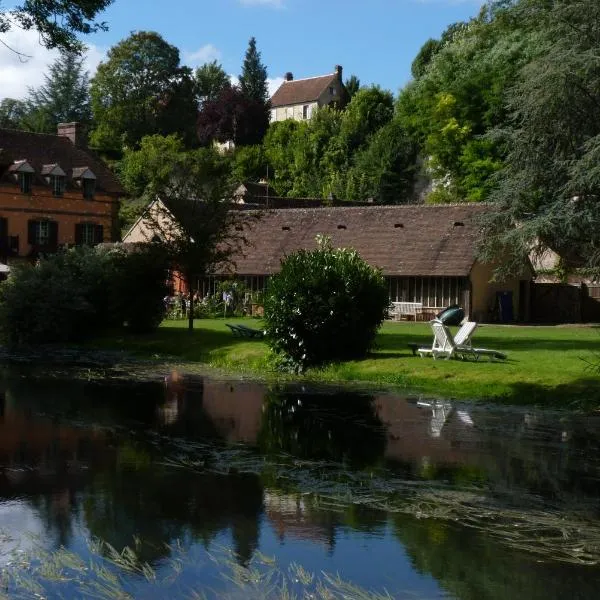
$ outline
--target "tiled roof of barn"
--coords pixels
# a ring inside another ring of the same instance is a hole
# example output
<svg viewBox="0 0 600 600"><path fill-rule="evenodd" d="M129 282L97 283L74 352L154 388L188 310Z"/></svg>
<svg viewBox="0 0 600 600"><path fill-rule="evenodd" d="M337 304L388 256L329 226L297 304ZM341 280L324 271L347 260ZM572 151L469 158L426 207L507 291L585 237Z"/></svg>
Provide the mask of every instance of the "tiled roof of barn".
<svg viewBox="0 0 600 600"><path fill-rule="evenodd" d="M96 176L96 190L112 194L123 195L125 192L116 177L100 158L90 150L76 146L66 137L57 135L33 133L7 129L0 129L0 157L5 164L0 166L0 179L3 175L2 171L8 164L8 160L12 161L25 159L35 170L36 176L41 176L44 165L58 164L65 172L69 181L75 168L88 167Z"/></svg>
<svg viewBox="0 0 600 600"><path fill-rule="evenodd" d="M271 98L271 105L273 108L277 107L316 101L327 88L334 83L337 77L336 72L328 75L288 81L284 81Z"/></svg>
<svg viewBox="0 0 600 600"><path fill-rule="evenodd" d="M284 256L300 249L315 249L315 236L322 234L330 236L334 247L354 247L367 262L382 269L386 276L468 276L475 261L475 248L480 229L476 218L488 208L482 204L463 204L459 205L409 205L270 210L263 213L246 235L248 243L241 256L234 257L238 275L265 275L277 272Z"/></svg>

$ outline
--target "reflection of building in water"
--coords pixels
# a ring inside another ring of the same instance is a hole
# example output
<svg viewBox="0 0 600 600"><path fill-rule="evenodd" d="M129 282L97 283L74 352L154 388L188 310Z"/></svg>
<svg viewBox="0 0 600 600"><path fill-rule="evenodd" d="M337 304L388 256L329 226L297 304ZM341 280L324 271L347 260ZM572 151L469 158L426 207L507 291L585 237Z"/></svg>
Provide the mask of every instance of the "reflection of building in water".
<svg viewBox="0 0 600 600"><path fill-rule="evenodd" d="M229 442L239 442L255 444L261 423L262 407L266 391L263 385L254 383L209 381L205 383L202 404L204 409L209 416L220 435Z"/></svg>
<svg viewBox="0 0 600 600"><path fill-rule="evenodd" d="M287 536L302 540L306 540L319 543L331 550L335 543L335 534L336 524L332 518L332 514L328 511L315 512L306 502L306 497L299 494L287 494L270 491L264 491L264 502L265 512L279 540L283 543Z"/></svg>

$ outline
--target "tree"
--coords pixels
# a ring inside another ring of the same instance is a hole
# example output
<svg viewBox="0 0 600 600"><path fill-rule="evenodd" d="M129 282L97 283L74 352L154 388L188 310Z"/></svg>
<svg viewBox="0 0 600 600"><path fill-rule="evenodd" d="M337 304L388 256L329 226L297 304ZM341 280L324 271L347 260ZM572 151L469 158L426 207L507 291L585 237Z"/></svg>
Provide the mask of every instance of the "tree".
<svg viewBox="0 0 600 600"><path fill-rule="evenodd" d="M10 98L5 98L0 101L0 128L17 129L22 128L22 122L27 113L27 106L25 102L21 100Z"/></svg>
<svg viewBox="0 0 600 600"><path fill-rule="evenodd" d="M222 89L216 100L205 101L197 117L197 134L201 145L208 145L214 140L221 142L233 141L237 145L253 145L261 142L269 125L269 116L268 111L263 101L249 98L238 87L230 86Z"/></svg>
<svg viewBox="0 0 600 600"><path fill-rule="evenodd" d="M229 172L227 163L211 148L196 150L182 157L172 168L171 178L166 182L159 182L153 189L160 201L144 215L144 221L153 233L152 243L167 257L172 270L179 273L189 291L189 330L193 330L194 293L200 280L213 273L217 268L226 269L232 254L239 250L244 241L243 229L248 225L248 219L243 212L231 209L232 188L228 181Z"/></svg>
<svg viewBox="0 0 600 600"><path fill-rule="evenodd" d="M344 85L347 93L347 99L349 102L360 88L360 82L359 78L355 75L351 75L351 77L347 79Z"/></svg>
<svg viewBox="0 0 600 600"><path fill-rule="evenodd" d="M215 60L209 63L205 63L196 70L195 75L198 97L200 106L207 101L213 101L217 99L222 90L230 86L231 84L229 77L218 62Z"/></svg>
<svg viewBox="0 0 600 600"><path fill-rule="evenodd" d="M55 133L58 123L75 121L83 123L90 123L91 117L88 73L83 70L83 58L73 51L63 51L49 68L49 73L44 76L45 83L37 89L30 87L27 102L29 116L25 119L31 130L48 133Z"/></svg>
<svg viewBox="0 0 600 600"><path fill-rule="evenodd" d="M22 4L10 11L0 11L0 34L8 32L15 25L26 30L35 29L40 33L41 43L48 48L59 48L72 51L80 51L84 48L82 44L77 38L77 34L87 34L107 29L106 23L93 21L97 14L109 6L113 0L24 0Z"/></svg>
<svg viewBox="0 0 600 600"><path fill-rule="evenodd" d="M271 348L281 359L284 365L297 372L332 361L355 359L364 357L374 341L375 335L385 316L389 302L388 292L382 273L362 260L354 249L332 249L329 238L317 238L318 248L312 251L301 250L286 257L282 262L280 272L271 278L266 294L265 309L265 323L268 342Z"/></svg>
<svg viewBox="0 0 600 600"><path fill-rule="evenodd" d="M91 84L92 110L96 127L91 137L93 145L102 149L120 152L123 146L136 147L145 135L178 133L188 148L196 144L195 125L197 107L194 84L190 68L180 66L179 50L165 41L159 34L152 32L136 32L109 50L107 61L100 64Z"/></svg>
<svg viewBox="0 0 600 600"><path fill-rule="evenodd" d="M261 61L261 55L256 46L256 40L253 36L249 41L248 49L247 49L243 65L242 72L239 78L240 88L245 97L253 100L260 101L266 104L269 98L267 80L267 70Z"/></svg>
<svg viewBox="0 0 600 600"><path fill-rule="evenodd" d="M490 134L491 140L499 140L507 150L505 165L497 180L497 188L491 196L497 205L488 218L481 254L485 258L502 257L505 270L515 271L519 259L533 248L542 251L549 248L558 253L567 269L584 265L598 267L600 263L600 160L600 64L597 53L600 36L600 5L594 0L559 0L549 3L538 0L523 0L515 9L515 16L536 34L540 50L521 70L518 80L508 91L509 123Z"/></svg>
<svg viewBox="0 0 600 600"><path fill-rule="evenodd" d="M382 127L374 133L366 147L354 156L352 168L348 172L345 198L352 200L364 200L371 198L379 203L388 204L411 202L414 184L416 156L416 147L399 121L394 120Z"/></svg>

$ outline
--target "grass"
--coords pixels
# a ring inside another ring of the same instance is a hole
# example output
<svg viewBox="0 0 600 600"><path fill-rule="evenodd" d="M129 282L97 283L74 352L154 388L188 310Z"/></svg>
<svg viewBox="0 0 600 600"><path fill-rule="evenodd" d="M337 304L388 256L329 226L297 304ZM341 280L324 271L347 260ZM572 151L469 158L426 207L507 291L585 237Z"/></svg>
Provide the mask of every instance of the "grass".
<svg viewBox="0 0 600 600"><path fill-rule="evenodd" d="M353 382L368 384L397 386L420 392L449 397L498 401L520 404L542 404L568 408L600 406L600 379L596 365L600 363L600 328L576 326L525 326L481 325L474 334L475 346L494 348L507 354L506 361L468 361L423 359L413 356L408 344L430 345L432 336L427 323L386 322L378 334L374 351L364 360L344 362L313 370L302 376L304 380L327 382ZM256 328L258 321L250 319L207 319L195 321L193 333L188 332L186 321L165 321L155 333L145 336L123 336L107 338L96 342L96 346L127 351L141 357L159 358L172 362L196 363L206 366L266 378L281 378L273 369L266 341L234 338L225 322L243 323Z"/></svg>

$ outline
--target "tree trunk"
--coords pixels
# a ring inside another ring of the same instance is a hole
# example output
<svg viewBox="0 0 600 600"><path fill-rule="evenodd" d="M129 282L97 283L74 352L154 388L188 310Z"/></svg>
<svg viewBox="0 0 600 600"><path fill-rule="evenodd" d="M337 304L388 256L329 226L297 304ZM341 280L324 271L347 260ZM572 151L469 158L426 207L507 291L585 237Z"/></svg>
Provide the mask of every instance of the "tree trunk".
<svg viewBox="0 0 600 600"><path fill-rule="evenodd" d="M188 289L189 298L188 319L188 329L190 332L193 331L194 313L194 298L192 289L191 284Z"/></svg>

